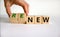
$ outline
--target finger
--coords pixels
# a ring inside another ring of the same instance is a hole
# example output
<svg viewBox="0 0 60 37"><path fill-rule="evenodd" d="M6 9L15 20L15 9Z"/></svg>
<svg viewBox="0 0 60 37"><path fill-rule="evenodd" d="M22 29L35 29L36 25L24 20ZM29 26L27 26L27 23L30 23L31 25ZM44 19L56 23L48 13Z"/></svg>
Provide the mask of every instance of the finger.
<svg viewBox="0 0 60 37"><path fill-rule="evenodd" d="M27 5L23 7L24 11L26 14L27 16L29 11L28 5Z"/></svg>
<svg viewBox="0 0 60 37"><path fill-rule="evenodd" d="M9 17L10 17L11 14L10 5L8 1L6 4L6 10Z"/></svg>
<svg viewBox="0 0 60 37"><path fill-rule="evenodd" d="M24 11L26 14L27 16L29 11L29 10L28 6L29 7L27 3L23 0L19 1L18 0L14 3L16 4L23 7Z"/></svg>

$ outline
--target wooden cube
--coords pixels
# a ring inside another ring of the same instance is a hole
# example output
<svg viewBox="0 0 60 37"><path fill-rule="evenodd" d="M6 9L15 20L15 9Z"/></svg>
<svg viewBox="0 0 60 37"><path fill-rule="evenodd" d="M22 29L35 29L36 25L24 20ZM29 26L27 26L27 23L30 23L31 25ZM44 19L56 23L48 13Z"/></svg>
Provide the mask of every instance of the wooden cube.
<svg viewBox="0 0 60 37"><path fill-rule="evenodd" d="M23 24L25 24L26 20L26 14L24 13L19 13L18 16L18 23Z"/></svg>
<svg viewBox="0 0 60 37"><path fill-rule="evenodd" d="M43 16L42 19L42 24L48 24L49 22L49 16Z"/></svg>
<svg viewBox="0 0 60 37"><path fill-rule="evenodd" d="M42 24L42 16L35 16L35 24Z"/></svg>
<svg viewBox="0 0 60 37"><path fill-rule="evenodd" d="M13 23L18 23L17 17L18 19L18 14L16 13L12 13L12 15L10 17L10 22Z"/></svg>
<svg viewBox="0 0 60 37"><path fill-rule="evenodd" d="M34 17L36 16L27 16L26 21L27 24L34 24L35 18Z"/></svg>

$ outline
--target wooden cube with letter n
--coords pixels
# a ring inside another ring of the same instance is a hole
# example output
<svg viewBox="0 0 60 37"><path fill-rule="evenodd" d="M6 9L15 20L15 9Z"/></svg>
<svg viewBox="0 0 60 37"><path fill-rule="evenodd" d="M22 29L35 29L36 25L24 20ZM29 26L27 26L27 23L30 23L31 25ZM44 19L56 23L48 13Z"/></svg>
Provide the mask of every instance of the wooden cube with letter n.
<svg viewBox="0 0 60 37"><path fill-rule="evenodd" d="M34 16L27 16L26 20L27 24L34 24L35 19Z"/></svg>
<svg viewBox="0 0 60 37"><path fill-rule="evenodd" d="M10 17L10 22L13 23L18 23L17 17L18 19L18 14L16 13L12 13L12 15Z"/></svg>
<svg viewBox="0 0 60 37"><path fill-rule="evenodd" d="M49 16L43 16L42 19L42 24L48 24L49 22Z"/></svg>

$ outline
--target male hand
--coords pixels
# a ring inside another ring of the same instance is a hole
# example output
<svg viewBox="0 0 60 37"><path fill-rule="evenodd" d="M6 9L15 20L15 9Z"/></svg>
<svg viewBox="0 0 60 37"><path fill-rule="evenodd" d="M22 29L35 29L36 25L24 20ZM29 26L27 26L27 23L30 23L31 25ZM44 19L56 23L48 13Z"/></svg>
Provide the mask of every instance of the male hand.
<svg viewBox="0 0 60 37"><path fill-rule="evenodd" d="M5 7L8 15L10 18L11 12L10 7L14 4L21 6L24 10L24 11L26 14L27 15L28 15L29 9L29 5L23 0L4 0Z"/></svg>

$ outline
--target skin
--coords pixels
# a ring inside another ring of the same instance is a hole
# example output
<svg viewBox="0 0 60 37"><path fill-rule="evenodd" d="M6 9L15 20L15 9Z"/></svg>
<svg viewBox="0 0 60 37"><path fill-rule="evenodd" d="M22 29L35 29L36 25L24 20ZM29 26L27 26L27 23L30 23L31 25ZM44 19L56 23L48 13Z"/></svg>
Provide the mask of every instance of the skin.
<svg viewBox="0 0 60 37"><path fill-rule="evenodd" d="M28 15L29 9L29 5L23 0L4 0L5 7L8 15L10 18L11 13L12 15L10 8L13 4L15 4L20 6L25 10L23 11L27 14L25 15Z"/></svg>

